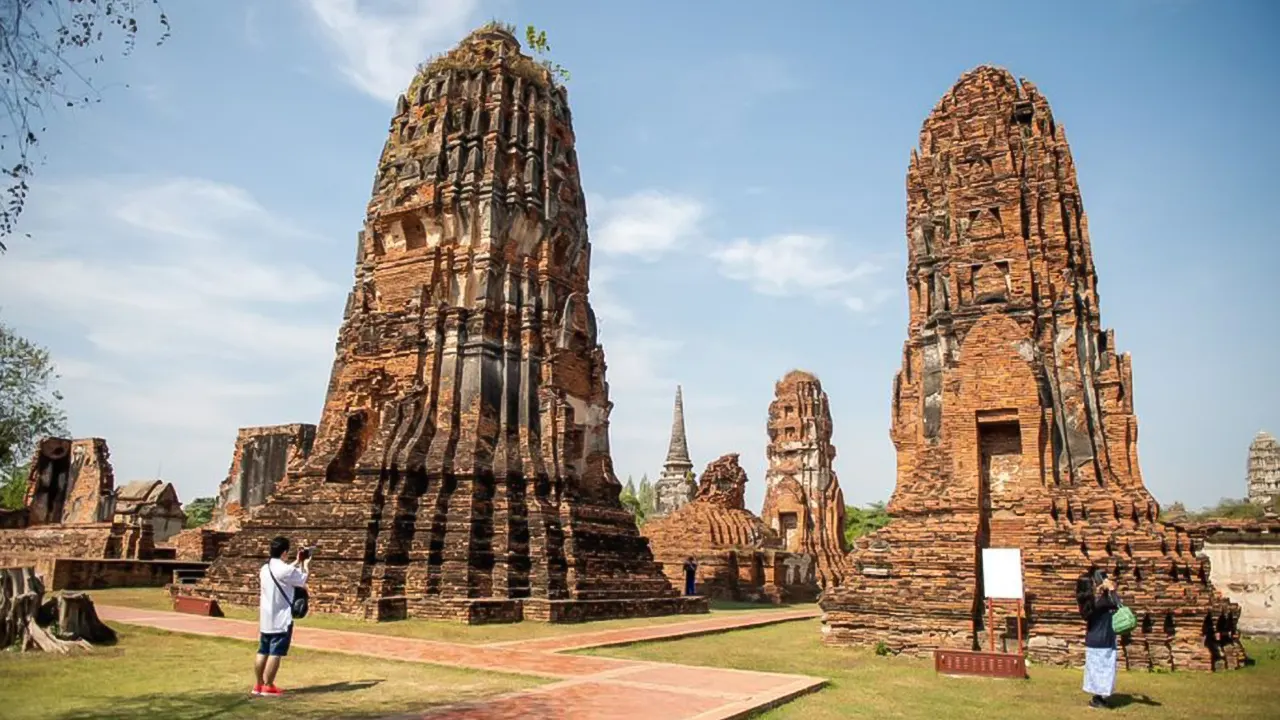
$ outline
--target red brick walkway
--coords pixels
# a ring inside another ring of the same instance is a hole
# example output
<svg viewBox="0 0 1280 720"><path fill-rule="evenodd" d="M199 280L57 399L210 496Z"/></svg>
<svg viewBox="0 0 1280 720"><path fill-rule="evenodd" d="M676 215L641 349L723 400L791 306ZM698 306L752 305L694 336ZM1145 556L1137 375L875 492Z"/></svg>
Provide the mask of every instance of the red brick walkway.
<svg viewBox="0 0 1280 720"><path fill-rule="evenodd" d="M542 718L560 720L591 720L610 718L681 720L720 720L745 717L752 712L777 705L820 687L826 681L812 677L561 654L568 650L712 633L817 616L818 610L743 612L672 624L585 633L560 637L482 645L470 645L296 626L293 645L325 651L552 678L559 682L470 704L449 706L416 717L434 719L498 720L508 718ZM257 641L257 623L103 605L96 608L101 619L176 632Z"/></svg>

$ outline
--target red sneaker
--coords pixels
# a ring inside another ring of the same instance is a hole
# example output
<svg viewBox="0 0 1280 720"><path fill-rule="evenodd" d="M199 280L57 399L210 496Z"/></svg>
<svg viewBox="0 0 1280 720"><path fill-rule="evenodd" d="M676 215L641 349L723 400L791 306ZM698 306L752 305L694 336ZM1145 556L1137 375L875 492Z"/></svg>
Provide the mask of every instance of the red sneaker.
<svg viewBox="0 0 1280 720"><path fill-rule="evenodd" d="M273 684L264 686L261 693L263 696L274 697L279 697L283 695L283 690L277 687Z"/></svg>
<svg viewBox="0 0 1280 720"><path fill-rule="evenodd" d="M264 686L261 684L255 684L250 694L257 696L263 694Z"/></svg>

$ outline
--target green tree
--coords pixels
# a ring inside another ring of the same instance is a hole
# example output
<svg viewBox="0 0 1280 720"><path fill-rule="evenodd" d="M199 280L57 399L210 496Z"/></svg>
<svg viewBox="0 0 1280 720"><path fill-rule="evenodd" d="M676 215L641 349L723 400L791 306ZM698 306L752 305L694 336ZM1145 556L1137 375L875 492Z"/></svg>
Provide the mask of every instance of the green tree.
<svg viewBox="0 0 1280 720"><path fill-rule="evenodd" d="M16 510L22 508L24 504L28 478L29 463L20 463L12 466L0 480L0 509Z"/></svg>
<svg viewBox="0 0 1280 720"><path fill-rule="evenodd" d="M526 45L534 55L544 56L542 63L562 84L570 79L570 73L562 66L552 61L548 58L551 48L547 40L547 35L545 31L540 30L529 24L526 28Z"/></svg>
<svg viewBox="0 0 1280 720"><path fill-rule="evenodd" d="M879 529L887 525L890 519L884 502L875 502L864 507L852 506L846 506L845 523L845 540L851 546L855 539Z"/></svg>
<svg viewBox="0 0 1280 720"><path fill-rule="evenodd" d="M17 466L25 466L39 441L46 436L65 433L66 417L59 405L63 396L52 386L58 377L48 350L20 336L0 321L0 474L8 481Z"/></svg>
<svg viewBox="0 0 1280 720"><path fill-rule="evenodd" d="M628 480L621 492L619 498L624 508L633 514L636 519L637 525L642 525L645 518L645 514L637 497L635 486L629 477Z"/></svg>
<svg viewBox="0 0 1280 720"><path fill-rule="evenodd" d="M183 509L187 516L185 524L185 528L197 528L210 522L215 505L216 499L212 497L204 497L195 499L183 505Z"/></svg>
<svg viewBox="0 0 1280 720"><path fill-rule="evenodd" d="M655 505L656 499L653 487L645 473L642 477L636 496L640 507L643 514L646 518L653 515L656 507Z"/></svg>
<svg viewBox="0 0 1280 720"><path fill-rule="evenodd" d="M3 0L0 7L0 111L8 116L10 126L0 131L0 180L6 197L0 200L0 239L12 233L25 205L29 180L39 160L38 147L46 119L55 109L76 108L101 101L99 93L89 74L92 67L106 61L99 47L112 34L121 38L124 56L130 54L138 37L140 12L148 6L159 12L158 21L163 31L157 45L168 37L169 23L157 0ZM6 247L0 241L0 253Z"/></svg>

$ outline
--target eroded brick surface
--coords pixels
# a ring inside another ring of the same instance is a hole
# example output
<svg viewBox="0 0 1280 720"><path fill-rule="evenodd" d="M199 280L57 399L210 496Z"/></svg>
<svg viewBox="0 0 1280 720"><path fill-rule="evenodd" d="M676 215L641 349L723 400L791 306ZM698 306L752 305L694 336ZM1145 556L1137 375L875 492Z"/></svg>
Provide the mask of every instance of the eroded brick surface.
<svg viewBox="0 0 1280 720"><path fill-rule="evenodd" d="M280 533L317 546L310 585L316 609L375 618L411 615L479 622L532 618L573 621L595 616L705 610L705 601L681 599L658 568L630 513L622 507L610 457L608 384L589 294L590 248L566 91L502 29L491 25L474 32L452 51L424 66L397 104L357 248L355 282L346 307L326 401L310 456L280 484L220 555L197 592L242 604L258 597L256 574L270 538Z"/></svg>
<svg viewBox="0 0 1280 720"><path fill-rule="evenodd" d="M783 546L788 552L808 554L816 560L816 580L824 588L838 584L844 576L844 555L847 549L844 537L845 504L837 476L832 466L837 451L831 442L832 424L828 399L816 375L795 369L775 385L775 400L769 405L766 486L762 520L783 539Z"/></svg>
<svg viewBox="0 0 1280 720"><path fill-rule="evenodd" d="M979 547L1021 547L1029 618L1029 657L1061 664L1081 659L1084 627L1074 601L1074 580L1092 565L1108 567L1142 624L1121 646L1126 666L1186 669L1238 667L1244 659L1235 628L1238 609L1211 585L1208 564L1187 532L1157 521L1158 506L1143 484L1138 462L1131 363L1101 322L1087 223L1065 134L1038 89L1003 70L984 66L964 75L926 119L908 171L908 337L893 388L891 435L898 454L898 476L887 528L856 541L846 583L823 598L825 640L834 644L885 642L892 649L917 652L936 647L985 647Z"/></svg>
<svg viewBox="0 0 1280 720"><path fill-rule="evenodd" d="M695 498L666 517L647 521L642 530L668 577L679 587L683 587L683 563L691 556L697 561L696 590L700 595L725 599L776 602L813 601L818 591L812 554L785 552L780 537L766 526L761 519L745 509L744 497L747 474L738 462L739 454L727 454L708 464L701 477Z"/></svg>
<svg viewBox="0 0 1280 720"><path fill-rule="evenodd" d="M114 477L106 441L101 438L70 439L49 438L41 442L32 461L25 501L30 525L66 523L72 524L110 522L114 511Z"/></svg>
<svg viewBox="0 0 1280 720"><path fill-rule="evenodd" d="M221 532L234 532L240 529L242 518L250 514L265 503L290 467L299 467L311 453L317 427L309 424L287 424L274 426L248 427L239 429L227 478L220 485L215 507L208 529Z"/></svg>

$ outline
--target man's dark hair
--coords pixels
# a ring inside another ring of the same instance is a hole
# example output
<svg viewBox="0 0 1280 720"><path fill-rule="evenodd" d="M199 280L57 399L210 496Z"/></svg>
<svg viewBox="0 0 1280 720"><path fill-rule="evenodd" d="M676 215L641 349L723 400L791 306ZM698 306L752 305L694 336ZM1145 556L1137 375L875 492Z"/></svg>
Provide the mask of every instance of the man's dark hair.
<svg viewBox="0 0 1280 720"><path fill-rule="evenodd" d="M271 540L269 548L269 557L273 559L282 559L289 549L290 543L288 539L282 536L279 536Z"/></svg>

